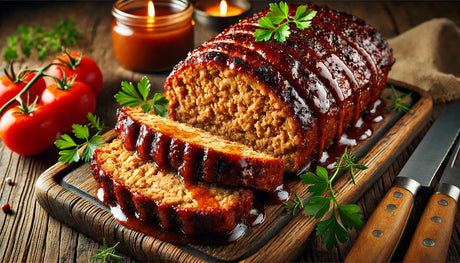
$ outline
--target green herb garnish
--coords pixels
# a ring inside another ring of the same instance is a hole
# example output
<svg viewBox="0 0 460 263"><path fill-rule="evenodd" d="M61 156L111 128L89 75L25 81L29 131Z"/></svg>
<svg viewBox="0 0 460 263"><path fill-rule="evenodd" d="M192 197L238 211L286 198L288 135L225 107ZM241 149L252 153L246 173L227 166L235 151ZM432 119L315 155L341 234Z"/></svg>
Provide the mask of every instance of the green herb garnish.
<svg viewBox="0 0 460 263"><path fill-rule="evenodd" d="M167 108L169 101L160 93L155 93L153 99L148 103L148 97L150 93L150 83L147 77L144 76L137 85L137 90L134 86L132 82L122 81L121 86L122 90L115 95L115 99L121 106L130 107L135 107L141 105L141 107L145 113L150 111L153 107L155 114L161 116L165 117L169 114Z"/></svg>
<svg viewBox="0 0 460 263"><path fill-rule="evenodd" d="M114 246L110 247L107 246L105 239L103 239L103 242L104 250L98 250L97 254L91 257L92 258L102 259L105 261L103 262L109 263L110 261L110 257L112 257L118 259L123 259L123 257L115 254L114 253L116 249L120 242L117 242Z"/></svg>
<svg viewBox="0 0 460 263"><path fill-rule="evenodd" d="M294 215L298 209L304 209L305 214L313 216L317 219L322 218L331 210L331 202L332 204L332 212L330 217L318 222L317 227L316 234L320 236L324 236L324 242L329 250L338 245L337 241L346 242L348 238L347 229L362 229L363 224L361 220L362 216L357 214L360 210L358 206L354 204L344 205L339 204L334 194L332 187L332 182L341 170L350 172L354 184L355 182L353 170L355 168L361 170L367 169L367 167L361 164L356 164L356 158L352 152L346 149L341 157L337 159L334 171L330 179L328 176L328 172L325 168L318 166L315 174L311 172L301 175L302 183L311 185L306 189L313 194L308 203L303 204L299 197L295 194L296 198L291 200L287 203L283 204L286 208L290 209ZM328 188L329 197L322 196Z"/></svg>
<svg viewBox="0 0 460 263"><path fill-rule="evenodd" d="M47 31L46 31L41 27L31 27L19 26L17 30L18 35L14 35L7 37L7 46L3 51L3 59L6 61L11 61L19 58L20 51L27 57L30 57L33 49L37 50L39 60L43 59L48 53L49 51L54 52L59 51L62 47L66 47L76 43L77 38L80 34L80 31L74 28L76 22L72 19L67 20L60 20Z"/></svg>
<svg viewBox="0 0 460 263"><path fill-rule="evenodd" d="M89 124L85 125L76 124L72 125L73 131L72 131L76 139L83 141L82 143L78 143L74 141L71 136L67 134L63 134L60 139L55 142L55 145L60 149L59 154L59 162L68 163L77 162L80 160L79 149L84 148L81 157L81 159L87 162L89 161L95 149L96 149L104 143L101 133L104 129L104 125L97 116L91 113L88 113ZM94 135L90 137L90 128L97 130Z"/></svg>
<svg viewBox="0 0 460 263"><path fill-rule="evenodd" d="M270 12L268 12L266 16L261 18L257 21L261 29L256 29L254 36L256 41L268 41L273 36L274 39L280 42L285 42L290 35L290 30L289 23L295 23L296 27L300 29L305 29L311 26L311 21L314 17L318 11L311 10L307 10L307 5L302 5L298 6L293 20L289 18L289 8L288 4L284 2L280 2L279 4L275 3L269 3Z"/></svg>
<svg viewBox="0 0 460 263"><path fill-rule="evenodd" d="M394 102L389 107L397 112L402 111L406 113L411 111L410 106L410 104L403 101L402 100L411 96L412 92L405 94L399 95L393 85L390 85L393 94L387 96L387 99L391 100Z"/></svg>

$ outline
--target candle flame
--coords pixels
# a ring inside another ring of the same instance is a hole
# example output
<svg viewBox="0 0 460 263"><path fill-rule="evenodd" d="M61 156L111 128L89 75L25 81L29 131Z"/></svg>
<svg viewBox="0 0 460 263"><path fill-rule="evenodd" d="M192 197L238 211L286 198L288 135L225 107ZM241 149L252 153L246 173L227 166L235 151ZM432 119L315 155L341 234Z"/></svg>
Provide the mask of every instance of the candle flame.
<svg viewBox="0 0 460 263"><path fill-rule="evenodd" d="M222 16L226 15L228 6L226 0L221 0L220 5L220 15Z"/></svg>
<svg viewBox="0 0 460 263"><path fill-rule="evenodd" d="M148 4L148 16L151 18L155 17L155 12L154 5L152 1L149 1Z"/></svg>

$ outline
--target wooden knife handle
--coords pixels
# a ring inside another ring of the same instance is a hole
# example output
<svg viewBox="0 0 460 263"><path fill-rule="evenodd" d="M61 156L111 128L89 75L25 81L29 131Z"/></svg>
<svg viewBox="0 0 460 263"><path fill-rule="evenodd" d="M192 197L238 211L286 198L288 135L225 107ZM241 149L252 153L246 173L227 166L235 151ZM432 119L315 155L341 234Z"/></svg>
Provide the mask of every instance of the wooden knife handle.
<svg viewBox="0 0 460 263"><path fill-rule="evenodd" d="M384 197L375 210L363 228L356 242L350 251L345 261L350 263L361 262L388 262L399 242L409 217L414 201L414 197L412 193L406 189L394 186L389 191Z"/></svg>
<svg viewBox="0 0 460 263"><path fill-rule="evenodd" d="M409 247L403 260L403 262L445 262L451 237L455 217L457 210L457 203L452 197L438 193L434 193L430 199L425 209L419 222Z"/></svg>

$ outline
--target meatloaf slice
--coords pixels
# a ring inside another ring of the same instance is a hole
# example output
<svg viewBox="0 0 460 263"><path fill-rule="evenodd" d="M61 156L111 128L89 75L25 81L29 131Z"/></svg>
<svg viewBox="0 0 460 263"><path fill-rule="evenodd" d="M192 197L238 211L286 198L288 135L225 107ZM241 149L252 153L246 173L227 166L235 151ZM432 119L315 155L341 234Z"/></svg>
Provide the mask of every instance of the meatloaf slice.
<svg viewBox="0 0 460 263"><path fill-rule="evenodd" d="M244 145L224 139L194 127L152 114L146 114L139 108L120 108L117 113L118 119L115 130L122 141L125 149L134 151L141 160L153 160L158 167L163 170L175 169L182 176L184 180L192 182L198 180L236 186L242 186L265 191L273 191L282 184L284 168L282 160L263 153L257 152Z"/></svg>
<svg viewBox="0 0 460 263"><path fill-rule="evenodd" d="M169 101L170 117L177 121L190 124L231 140L250 146L257 151L264 152L284 160L285 168L292 171L300 164L305 162L304 157L312 155L311 151L316 150L317 139L305 143L304 138L316 138L318 133L317 119L303 99L284 76L272 65L255 52L241 49L229 43L216 43L199 48L189 55L188 59L179 64L171 74L175 76L170 78L166 86Z"/></svg>
<svg viewBox="0 0 460 263"><path fill-rule="evenodd" d="M177 173L169 171L162 171L151 162L141 161L131 152L124 150L120 140L116 139L112 142L103 145L94 152L91 162L91 168L95 179L104 191L104 204L111 205L119 204L123 213L129 217L135 217L149 223L159 223L163 228L175 230L179 229L188 234L204 234L209 233L224 234L233 230L237 224L244 222L253 206L253 195L251 191L243 188L231 188L202 182L192 183L184 182Z"/></svg>

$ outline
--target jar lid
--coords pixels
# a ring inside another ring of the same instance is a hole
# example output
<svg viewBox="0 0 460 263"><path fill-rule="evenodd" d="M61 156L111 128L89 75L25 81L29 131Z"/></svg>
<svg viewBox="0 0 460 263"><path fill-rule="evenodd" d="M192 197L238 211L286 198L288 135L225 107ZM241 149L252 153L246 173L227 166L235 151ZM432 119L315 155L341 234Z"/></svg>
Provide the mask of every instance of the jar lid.
<svg viewBox="0 0 460 263"><path fill-rule="evenodd" d="M178 23L191 19L193 11L193 6L188 0L166 0L154 1L154 6L156 10L164 9L171 11L166 15L162 15L161 13L152 18L147 15L132 14L133 10L143 9L147 7L149 1L143 0L119 0L113 5L112 13L117 21L123 24L131 26L148 27L163 27Z"/></svg>

